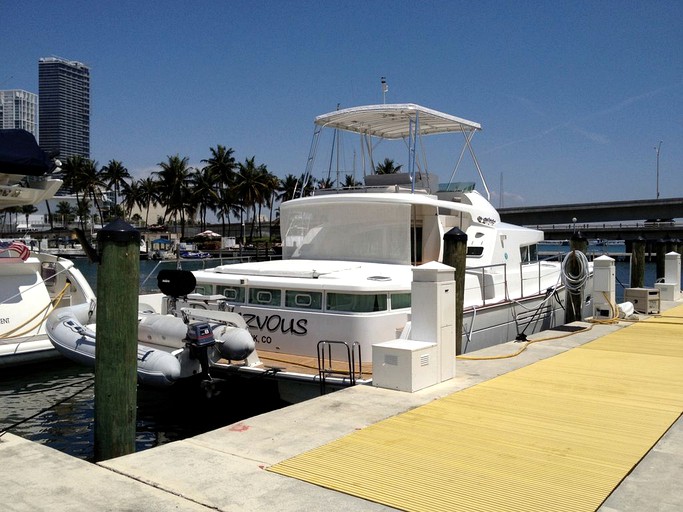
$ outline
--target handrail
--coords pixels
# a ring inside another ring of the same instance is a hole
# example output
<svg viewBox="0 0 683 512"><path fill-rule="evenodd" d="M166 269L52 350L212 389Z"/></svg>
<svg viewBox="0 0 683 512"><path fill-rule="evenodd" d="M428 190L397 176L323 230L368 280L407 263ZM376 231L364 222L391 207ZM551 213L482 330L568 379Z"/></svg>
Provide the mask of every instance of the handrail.
<svg viewBox="0 0 683 512"><path fill-rule="evenodd" d="M328 340L322 340L317 343L318 370L320 385L320 395L325 394L325 389L327 377L335 375L340 376L348 376L348 385L351 386L356 384L357 377L362 379L362 357L360 344L354 341L351 347L346 341ZM342 346L346 352L346 361L348 366L348 370L334 369L332 355L332 346ZM356 349L358 352L358 376L356 373L356 360L355 355ZM327 360L326 362L325 349L327 347Z"/></svg>

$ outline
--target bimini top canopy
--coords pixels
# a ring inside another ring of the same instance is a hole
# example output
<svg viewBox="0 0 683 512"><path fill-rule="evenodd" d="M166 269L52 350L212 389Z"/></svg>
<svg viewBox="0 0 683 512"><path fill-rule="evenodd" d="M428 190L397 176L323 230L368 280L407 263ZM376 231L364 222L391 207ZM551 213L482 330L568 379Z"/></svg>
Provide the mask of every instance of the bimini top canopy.
<svg viewBox="0 0 683 512"><path fill-rule="evenodd" d="M336 111L316 117L315 124L324 127L339 129L356 133L361 133L388 139L396 139L408 137L414 135L413 130L418 126L418 135L424 135L453 132L471 132L482 129L480 124L414 104L383 104L355 107Z"/></svg>

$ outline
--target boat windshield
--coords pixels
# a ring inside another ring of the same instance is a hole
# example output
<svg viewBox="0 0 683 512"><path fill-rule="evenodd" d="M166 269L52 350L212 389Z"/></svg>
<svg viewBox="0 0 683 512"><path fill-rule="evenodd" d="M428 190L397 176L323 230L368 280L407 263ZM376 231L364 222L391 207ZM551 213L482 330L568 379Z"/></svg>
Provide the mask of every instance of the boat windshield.
<svg viewBox="0 0 683 512"><path fill-rule="evenodd" d="M301 204L294 208L283 208L281 214L283 253L283 259L300 259L362 261L399 264L410 264L410 220L411 206L407 204L379 203L345 201L336 202Z"/></svg>

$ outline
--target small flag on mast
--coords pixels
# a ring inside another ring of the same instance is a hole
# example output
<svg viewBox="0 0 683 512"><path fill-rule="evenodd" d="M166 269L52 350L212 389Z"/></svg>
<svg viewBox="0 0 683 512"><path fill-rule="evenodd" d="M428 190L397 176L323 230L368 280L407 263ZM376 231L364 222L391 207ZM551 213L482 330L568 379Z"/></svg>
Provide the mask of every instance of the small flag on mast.
<svg viewBox="0 0 683 512"><path fill-rule="evenodd" d="M386 94L388 91L388 85L386 81L386 77L381 77L381 82L383 97L383 101L385 104L386 100Z"/></svg>

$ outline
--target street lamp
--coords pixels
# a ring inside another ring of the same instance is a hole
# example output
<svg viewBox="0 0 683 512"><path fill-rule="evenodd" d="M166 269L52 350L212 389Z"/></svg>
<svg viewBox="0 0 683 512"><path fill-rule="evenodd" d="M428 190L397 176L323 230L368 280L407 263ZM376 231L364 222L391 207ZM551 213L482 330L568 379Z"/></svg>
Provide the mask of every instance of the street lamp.
<svg viewBox="0 0 683 512"><path fill-rule="evenodd" d="M659 164L660 152L662 141L660 140L658 145L654 148L656 152L656 198L659 199Z"/></svg>

